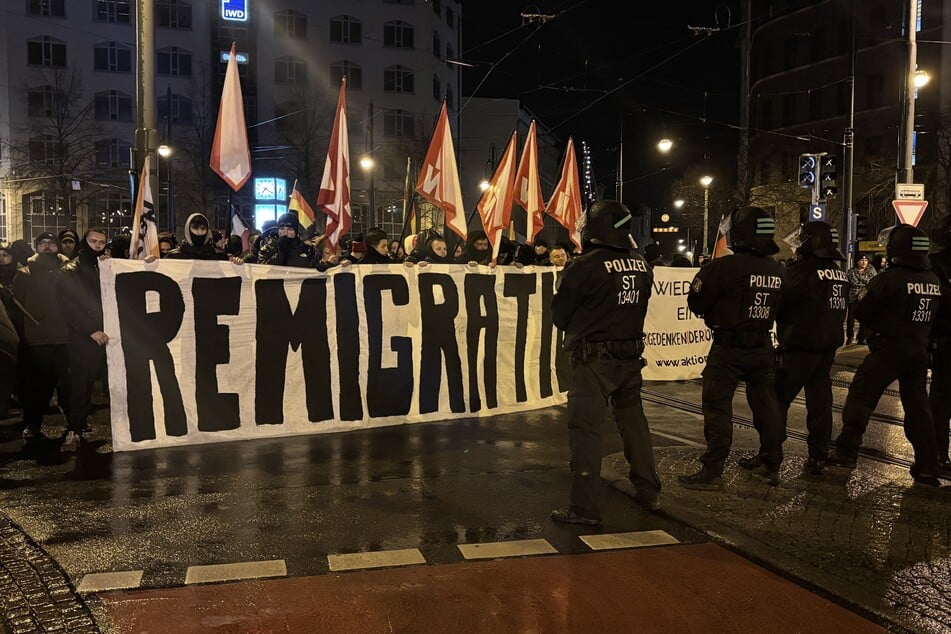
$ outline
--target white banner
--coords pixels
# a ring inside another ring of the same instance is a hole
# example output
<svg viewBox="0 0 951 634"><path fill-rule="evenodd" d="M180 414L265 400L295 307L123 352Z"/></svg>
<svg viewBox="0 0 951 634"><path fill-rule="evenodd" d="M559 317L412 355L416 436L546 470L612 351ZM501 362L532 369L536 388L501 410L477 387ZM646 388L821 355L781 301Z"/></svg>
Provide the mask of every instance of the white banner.
<svg viewBox="0 0 951 634"><path fill-rule="evenodd" d="M685 380L699 377L704 367L712 341L712 331L706 327L702 319L693 314L687 307L687 297L691 282L699 269L683 267L655 267L653 289L644 326L645 334L645 350L644 357L647 362L642 374L645 380Z"/></svg>
<svg viewBox="0 0 951 634"><path fill-rule="evenodd" d="M493 415L565 403L567 386L555 374L555 359L563 360L558 334L552 325L550 308L555 269L530 267L506 270L448 265L409 268L399 265L337 267L328 272L210 261L162 260L151 263L111 258L100 266L109 371L113 448L118 451L207 442L342 431L377 426Z"/></svg>

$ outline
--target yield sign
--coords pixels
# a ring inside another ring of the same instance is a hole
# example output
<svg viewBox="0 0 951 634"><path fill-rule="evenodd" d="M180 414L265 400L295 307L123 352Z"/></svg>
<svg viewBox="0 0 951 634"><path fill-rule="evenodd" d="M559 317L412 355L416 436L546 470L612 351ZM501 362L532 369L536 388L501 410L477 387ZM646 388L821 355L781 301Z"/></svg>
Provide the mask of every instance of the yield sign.
<svg viewBox="0 0 951 634"><path fill-rule="evenodd" d="M924 212L928 205L928 202L923 200L919 201L909 200L893 200L892 204L902 223L917 226Z"/></svg>

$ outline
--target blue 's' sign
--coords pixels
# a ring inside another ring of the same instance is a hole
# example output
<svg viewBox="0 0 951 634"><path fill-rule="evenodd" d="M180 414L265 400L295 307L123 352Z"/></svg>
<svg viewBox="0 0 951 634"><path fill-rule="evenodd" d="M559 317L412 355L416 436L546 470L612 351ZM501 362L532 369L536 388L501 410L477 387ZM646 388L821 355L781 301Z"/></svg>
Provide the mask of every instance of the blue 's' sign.
<svg viewBox="0 0 951 634"><path fill-rule="evenodd" d="M247 21L248 17L248 0L221 0L221 18L228 21Z"/></svg>
<svg viewBox="0 0 951 634"><path fill-rule="evenodd" d="M826 221L826 205L823 203L818 203L810 206L809 221Z"/></svg>

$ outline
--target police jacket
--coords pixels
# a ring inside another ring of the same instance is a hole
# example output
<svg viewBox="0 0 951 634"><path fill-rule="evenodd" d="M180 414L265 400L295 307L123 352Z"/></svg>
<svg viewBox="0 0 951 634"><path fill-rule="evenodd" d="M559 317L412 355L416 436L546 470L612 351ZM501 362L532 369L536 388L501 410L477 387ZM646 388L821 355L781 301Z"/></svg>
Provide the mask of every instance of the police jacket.
<svg viewBox="0 0 951 634"><path fill-rule="evenodd" d="M856 316L860 322L868 326L872 331L886 339L898 339L911 343L927 344L931 328L939 310L940 290L940 280L932 270L920 270L893 263L886 269L874 277L867 285L867 292L857 305Z"/></svg>
<svg viewBox="0 0 951 634"><path fill-rule="evenodd" d="M643 326L652 289L653 273L643 257L628 250L605 246L592 245L593 249L578 256L566 266L552 304L553 323L565 333L565 348L572 349L584 342L642 340Z"/></svg>
<svg viewBox="0 0 951 634"><path fill-rule="evenodd" d="M842 345L844 338L843 326L848 299L848 282L846 273L842 271L834 260L824 259L809 254L799 256L798 260L787 267L781 307L777 315L777 335L782 348L812 351L832 351Z"/></svg>
<svg viewBox="0 0 951 634"><path fill-rule="evenodd" d="M764 336L771 330L781 303L784 284L784 269L776 260L769 256L743 251L711 260L699 270L692 282L688 297L688 306L692 312L703 318L706 325L716 333L747 333L753 336Z"/></svg>
<svg viewBox="0 0 951 634"><path fill-rule="evenodd" d="M932 338L937 339L951 340L951 249L946 249L937 253L933 253L929 257L933 272L937 275L940 281L942 296L945 300L940 302L936 317L932 327Z"/></svg>

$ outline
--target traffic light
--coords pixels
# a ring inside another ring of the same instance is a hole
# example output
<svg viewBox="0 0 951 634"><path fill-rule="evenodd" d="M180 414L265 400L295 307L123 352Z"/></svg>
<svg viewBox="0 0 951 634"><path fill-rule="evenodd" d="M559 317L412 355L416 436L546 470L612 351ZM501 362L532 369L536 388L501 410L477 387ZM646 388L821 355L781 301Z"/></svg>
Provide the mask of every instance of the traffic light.
<svg viewBox="0 0 951 634"><path fill-rule="evenodd" d="M862 240L866 240L868 235L867 218L861 214L856 214L855 219L855 231L856 239L860 241Z"/></svg>
<svg viewBox="0 0 951 634"><path fill-rule="evenodd" d="M827 154L820 157L820 199L829 199L835 197L838 191L836 186L837 176L836 172L837 166L837 156Z"/></svg>
<svg viewBox="0 0 951 634"><path fill-rule="evenodd" d="M810 189L813 188L817 177L816 173L817 163L816 156L811 154L801 154L799 164L799 187Z"/></svg>

